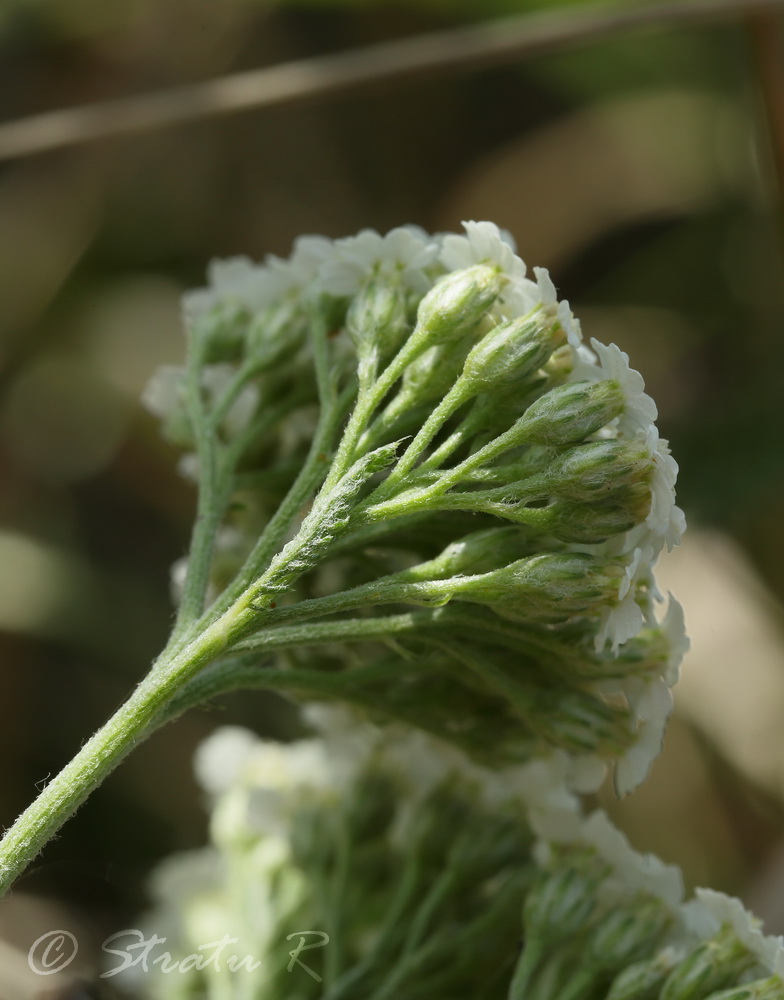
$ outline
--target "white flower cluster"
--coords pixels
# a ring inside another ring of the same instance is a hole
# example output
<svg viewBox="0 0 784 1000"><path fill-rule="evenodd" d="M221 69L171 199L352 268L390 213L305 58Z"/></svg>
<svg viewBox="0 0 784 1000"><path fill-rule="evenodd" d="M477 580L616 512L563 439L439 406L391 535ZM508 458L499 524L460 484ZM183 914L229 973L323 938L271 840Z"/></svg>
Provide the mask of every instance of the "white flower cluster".
<svg viewBox="0 0 784 1000"><path fill-rule="evenodd" d="M625 399L625 411L602 435L642 439L655 462L651 508L645 522L626 536L621 550L634 554L639 548L649 566L665 545L670 549L678 542L685 525L682 511L675 505L674 486L678 469L665 440L660 439L655 424L657 413L655 402L644 391L643 376L629 366L628 356L615 345L591 341L593 350L582 344L581 328L565 300L560 301L546 268L534 268L535 281L527 277L526 263L516 254L512 237L491 222L464 222L465 235L439 234L432 236L417 226L398 227L383 235L367 228L356 235L332 241L322 236L299 236L287 261L269 254L264 264L255 264L244 256L211 263L209 270L210 287L185 294L185 314L191 320L219 303L239 303L251 313L258 313L291 295L353 297L371 277L399 279L404 286L421 296L448 272L486 263L499 271L505 284L497 306L499 318L510 319L527 314L538 307L548 309L556 316L567 335L573 358L570 380L576 381L611 381L619 386ZM172 402L171 372L168 378L157 378L145 399L150 409L160 416ZM238 407L237 419L245 413L248 403Z"/></svg>
<svg viewBox="0 0 784 1000"><path fill-rule="evenodd" d="M669 551L680 542L685 526L685 516L675 502L675 489L678 467L671 455L668 442L660 438L655 422L658 414L655 402L644 391L644 381L640 373L630 367L628 355L613 344L605 345L592 338L593 351L582 345L569 378L575 381L613 381L621 388L625 402L624 413L602 434L641 443L653 460L654 469L651 481L651 506L645 521L621 536L591 549L596 552L625 556L628 560L627 573L619 588L617 606L606 614L596 644L610 641L613 651L639 631L646 615L651 618L651 599L661 599L653 579L653 567L664 547ZM648 596L640 602L640 587L645 587Z"/></svg>
<svg viewBox="0 0 784 1000"><path fill-rule="evenodd" d="M575 351L581 343L580 328L566 301L559 301L546 268L534 268L534 281L527 277L527 266L516 253L512 235L488 221L464 223L465 234L429 234L416 225L398 227L383 235L370 229L334 241L322 236L299 236L288 260L269 254L261 265L241 256L212 262L208 270L209 287L185 293L183 304L185 317L189 324L218 304L235 303L256 314L292 295L307 294L354 297L371 277L400 281L403 286L422 296L445 274L477 264L489 264L501 273L505 286L499 304L505 319L521 316L540 306L550 308L561 322Z"/></svg>
<svg viewBox="0 0 784 1000"><path fill-rule="evenodd" d="M287 931L328 927L336 951L358 943L360 955L369 960L379 917L395 906L396 877L409 863L416 828L428 838L428 856L417 863L435 866L419 883L422 899L410 898L411 906L427 908L426 887L437 876L458 832L450 827L451 813L443 813L439 791L445 789L463 803L483 835L502 814L507 820L495 829L503 843L487 842L489 852L496 848L502 873L519 880L517 867L528 863L529 813L574 814L579 802L563 783L568 765L565 755L497 773L477 767L461 754L415 731L384 729L359 722L346 710L311 705L307 713L320 735L286 744L264 740L237 726L218 729L196 750L195 773L208 798L212 847L170 857L152 874L151 887L155 907L145 924L168 937L166 948L175 962L231 932L232 946L218 968L208 965L204 973L193 963L177 977L153 973L124 983L160 1000L198 995L213 1000L234 995L234 984L242 984L242 996L280 997L281 958L289 952ZM394 786L379 793L385 803L381 814L394 817L386 830L345 821L359 792L363 796L367 778L390 778ZM350 852L354 910L342 912L333 925L323 914L346 902L333 887L334 838ZM477 897L477 878L467 867L462 898L477 899L479 917L506 883L506 878L489 879ZM227 969L227 954L253 955L258 966L239 976ZM503 933L512 940L518 931L519 904L505 910ZM356 868L371 841L373 865L369 878ZM385 965L377 973L382 982L392 973ZM519 843L511 845L504 840L518 830ZM380 881L378 863L390 872ZM324 897L325 881L336 895Z"/></svg>
<svg viewBox="0 0 784 1000"><path fill-rule="evenodd" d="M547 270L535 267L531 278L509 235L490 222L468 221L462 234L429 234L415 226L398 227L383 235L368 229L347 238L331 240L321 236L299 237L288 260L269 255L261 265L240 257L211 264L208 288L187 294L184 305L186 321L194 330L213 311L236 306L251 318L277 312L290 318L291 310L326 301L345 310L345 300L356 297L373 281L403 290L406 309L454 272L484 264L501 277L501 291L489 314L494 324L512 321L541 309L562 328L565 339L539 374L547 385L559 388L566 381L610 384L623 401L623 413L591 436L565 438L563 448L609 439L632 443L644 457L650 502L643 522L598 544L567 542L565 548L620 562L626 569L610 581L605 598L587 615L595 654L600 657L622 657L624 646L647 629L661 629L669 646L659 672L603 683L602 695L611 703L625 702L632 714L635 739L615 768L615 784L620 794L630 791L643 780L660 748L673 701L669 689L677 678L679 662L688 646L680 607L673 597L660 624L654 610L661 599L652 571L660 552L677 544L684 528L684 515L674 502L677 466L656 427L657 410L639 374L619 347L592 340L592 349L583 344L580 326L566 301L560 301ZM267 383L239 379L249 361L225 361L219 352L206 362L200 375L206 404L222 414L219 432L229 441L255 429L267 405L278 406L277 392L285 394L273 368ZM179 435L187 447L189 430L184 371L167 367L154 376L144 397L147 407L167 423L173 440ZM449 355L439 342L415 362L431 369L409 377L413 402L420 384L443 370L450 378ZM276 426L273 455L289 458L286 438L295 426L305 427L304 439L312 436L313 424L302 408L292 410ZM583 787L596 786L601 768L594 758L584 757L576 766ZM303 334L303 365L290 376L291 394L311 377L312 360ZM191 453L180 463L183 471L198 479L199 460ZM333 338L333 363L348 338ZM175 592L181 584L185 566L178 566ZM223 537L219 534L215 552L219 555ZM438 400L449 389L439 386Z"/></svg>
<svg viewBox="0 0 784 1000"><path fill-rule="evenodd" d="M669 916L669 929L658 949L668 957L665 965L673 968L705 943L715 941L721 934L729 935L727 986L784 976L784 938L764 935L760 920L748 911L738 899L710 889L697 888L692 899L685 901L682 874L676 866L666 864L654 855L636 852L625 837L600 809L585 817L579 810L562 809L557 812L531 813L530 822L539 839L534 847L534 856L543 869L551 869L563 863L555 845L587 849L606 865L607 872L596 891L597 904L606 910L623 909L642 894L660 901ZM676 999L681 994L676 990L661 994ZM716 958L706 958L709 964L723 961L718 954Z"/></svg>
<svg viewBox="0 0 784 1000"><path fill-rule="evenodd" d="M565 936L556 922L526 928L526 947L540 934L535 989L537 997L559 996L557 983L576 975L599 975L624 973L629 961L650 967L661 980L651 995L680 1000L692 995L681 985L705 968L727 988L784 976L784 939L764 936L759 922L734 898L702 888L686 903L681 871L653 855L638 853L600 809L586 815L569 786L569 761L562 754L524 766L493 771L476 766L458 752L420 733L361 724L348 710L313 705L305 713L319 735L284 745L268 742L239 727L220 728L197 749L196 776L210 799L212 848L170 858L154 873L155 925L171 935L174 956L194 949L198 942L220 938L225 926L271 959L287 919L302 920L312 904L312 889L300 868L305 852L329 858L321 848L340 803L349 802L370 774L393 779L396 820L375 847L394 866L406 858L422 829L429 831L431 849L447 853L460 831L450 828L449 799L438 798L443 788L469 805L478 830L493 817L510 816L520 831L516 865L535 863L540 873L529 891L537 897L534 913L584 912L583 922ZM252 981L255 997L276 995L275 984L263 966ZM349 825L350 837L378 836L374 829ZM220 976L213 978L206 996L223 996ZM165 996L165 977L152 980L153 996ZM203 980L183 980L190 990L204 989ZM546 988L547 970L557 974L555 985ZM511 828L500 826L497 836L508 837ZM361 855L361 839L349 849ZM519 921L519 903L511 911ZM360 925L367 916L354 914Z"/></svg>
<svg viewBox="0 0 784 1000"><path fill-rule="evenodd" d="M415 809L441 785L455 781L472 794L478 808L492 812L502 806L517 803L529 813L551 817L576 814L580 804L573 791L595 790L596 772L589 773L564 752L556 751L548 757L498 771L478 766L457 749L422 732L398 726L379 727L360 720L351 710L336 705L312 704L305 708L303 716L316 730L319 736L286 744L261 739L243 728L230 726L218 729L196 750L195 777L214 803L212 838L221 843L231 839L231 831L240 828L261 833L281 834L286 829L292 805L315 793L324 803L344 795L363 770L375 766L394 778L408 807Z"/></svg>
<svg viewBox="0 0 784 1000"><path fill-rule="evenodd" d="M533 851L540 866L546 867L551 863L553 844L579 845L592 849L609 867L610 873L601 885L601 902L608 907L623 902L643 891L659 899L675 914L682 902L684 891L681 871L675 866L666 864L654 855L637 853L630 845L626 837L612 823L603 811L597 810L586 817L577 809L570 812L542 813L531 816L532 827L540 838Z"/></svg>
<svg viewBox="0 0 784 1000"><path fill-rule="evenodd" d="M745 908L739 899L711 889L697 887L694 899L683 905L682 912L683 926L699 941L711 940L724 928L729 928L750 954L755 958L757 967L746 973L746 979L759 978L764 975L777 975L784 980L784 937L763 935L762 922Z"/></svg>

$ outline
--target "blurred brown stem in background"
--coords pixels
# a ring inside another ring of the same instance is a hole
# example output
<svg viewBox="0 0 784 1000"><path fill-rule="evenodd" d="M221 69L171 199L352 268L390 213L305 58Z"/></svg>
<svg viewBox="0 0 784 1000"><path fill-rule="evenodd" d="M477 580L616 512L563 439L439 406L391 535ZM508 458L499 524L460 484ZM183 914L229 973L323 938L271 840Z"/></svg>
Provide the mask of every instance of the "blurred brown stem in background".
<svg viewBox="0 0 784 1000"><path fill-rule="evenodd" d="M677 0L627 8L600 6L518 16L330 55L225 76L218 79L150 94L39 114L0 125L0 161L116 136L245 110L317 100L364 84L433 75L455 68L467 69L513 62L520 57L592 42L625 30L666 23L714 20L729 17L748 16L759 27L760 47L768 48L766 22L775 20L775 9L784 10L784 0ZM776 140L779 155L784 156L784 139L780 123ZM759 58L767 66L767 57Z"/></svg>
<svg viewBox="0 0 784 1000"><path fill-rule="evenodd" d="M759 11L749 16L748 22L759 86L763 100L773 171L775 175L776 198L780 240L784 241L784 33L782 16L775 11Z"/></svg>

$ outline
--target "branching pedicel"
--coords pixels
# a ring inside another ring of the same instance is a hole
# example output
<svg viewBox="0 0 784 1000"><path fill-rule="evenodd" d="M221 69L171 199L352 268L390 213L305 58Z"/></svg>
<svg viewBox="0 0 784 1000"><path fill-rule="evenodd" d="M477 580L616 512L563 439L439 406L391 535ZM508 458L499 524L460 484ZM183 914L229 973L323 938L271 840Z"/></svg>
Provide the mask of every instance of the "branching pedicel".
<svg viewBox="0 0 784 1000"><path fill-rule="evenodd" d="M198 482L198 510L189 557L174 573L180 605L171 641L136 692L10 829L0 847L0 893L136 742L190 706L238 686L278 689L309 700L339 700L374 720L404 723L453 744L487 767L517 764L539 758L562 760L573 788L595 789L609 763L620 794L639 784L660 748L680 659L686 646L680 609L672 597L660 621L652 567L661 550L678 542L684 518L674 503L675 464L655 427L656 407L618 347L582 344L579 325L541 268L529 279L524 265L495 224L465 223L465 235L430 236L413 227L337 240L302 237L289 260L270 258L260 267L242 258L212 265L209 288L186 296L187 367L158 372L145 395L169 439L187 449L182 470Z"/></svg>

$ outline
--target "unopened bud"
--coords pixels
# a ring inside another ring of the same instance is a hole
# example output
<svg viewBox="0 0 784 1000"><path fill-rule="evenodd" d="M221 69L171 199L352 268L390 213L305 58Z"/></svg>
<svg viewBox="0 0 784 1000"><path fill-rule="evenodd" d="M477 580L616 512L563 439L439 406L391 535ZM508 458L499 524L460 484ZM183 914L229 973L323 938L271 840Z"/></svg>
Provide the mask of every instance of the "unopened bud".
<svg viewBox="0 0 784 1000"><path fill-rule="evenodd" d="M556 456L550 463L541 478L543 483L559 496L575 501L593 501L616 491L619 486L650 482L654 469L654 460L643 441L629 442L618 440L603 440L578 445Z"/></svg>
<svg viewBox="0 0 784 1000"><path fill-rule="evenodd" d="M591 929L585 942L583 955L587 964L604 973L615 971L640 960L656 947L672 919L661 900L648 896L642 896L629 904L613 908Z"/></svg>
<svg viewBox="0 0 784 1000"><path fill-rule="evenodd" d="M572 382L553 388L533 402L517 423L522 439L529 443L560 447L578 443L604 427L624 411L625 401L621 389L612 381Z"/></svg>
<svg viewBox="0 0 784 1000"><path fill-rule="evenodd" d="M654 958L640 961L632 964L616 976L605 1000L658 1000L663 983L680 957L673 948L666 948Z"/></svg>
<svg viewBox="0 0 784 1000"><path fill-rule="evenodd" d="M410 330L408 322L406 295L400 284L373 278L366 283L352 301L346 317L346 328L360 356L364 357L375 350L381 358L386 358L398 349Z"/></svg>
<svg viewBox="0 0 784 1000"><path fill-rule="evenodd" d="M441 399L454 384L460 375L465 349L460 352L460 342L434 346L427 349L411 364L405 369L400 392L395 401L396 408L402 410L409 409L419 404Z"/></svg>
<svg viewBox="0 0 784 1000"><path fill-rule="evenodd" d="M580 851L568 850L564 854L555 870L544 872L533 884L523 905L523 922L528 934L541 939L549 945L556 944L574 935L582 933L595 908L597 890L609 872L609 867L603 864L593 851Z"/></svg>
<svg viewBox="0 0 784 1000"><path fill-rule="evenodd" d="M209 364L235 361L241 354L250 317L247 308L237 301L226 300L215 303L211 308L192 319L192 335L198 343L202 361Z"/></svg>
<svg viewBox="0 0 784 1000"><path fill-rule="evenodd" d="M619 488L601 501L577 503L561 500L554 501L547 509L547 530L562 541L590 544L601 542L613 536L629 530L644 521L648 514L651 504L651 491L645 483Z"/></svg>
<svg viewBox="0 0 784 1000"><path fill-rule="evenodd" d="M711 993L731 987L745 971L755 964L756 960L730 927L725 927L714 938L699 945L674 969L667 979L661 993L661 1000L702 1000Z"/></svg>
<svg viewBox="0 0 784 1000"><path fill-rule="evenodd" d="M530 315L498 326L483 338L468 354L462 376L475 383L502 384L515 382L536 371L545 364L553 352L565 338L563 331L546 310L541 309ZM485 386L479 385L476 390L481 392Z"/></svg>
<svg viewBox="0 0 784 1000"><path fill-rule="evenodd" d="M450 274L439 280L421 301L418 311L415 337L420 338L429 345L453 341L469 333L485 315L495 302L503 286L502 276L496 268L480 264Z"/></svg>
<svg viewBox="0 0 784 1000"><path fill-rule="evenodd" d="M585 553L546 553L517 561L501 569L457 583L455 589L461 598L489 604L505 612L518 613L533 621L548 623L562 621L570 617L594 613L602 606L616 602L624 569L622 564L615 560L600 559Z"/></svg>
<svg viewBox="0 0 784 1000"><path fill-rule="evenodd" d="M510 485L505 500L505 505L491 511L524 523L533 523L563 541L588 544L599 542L628 530L644 521L650 512L652 500L651 482L655 467L653 459L646 447L613 440L578 445L551 459L541 471ZM518 499L518 505L510 504L513 499ZM509 465L510 473L516 466Z"/></svg>

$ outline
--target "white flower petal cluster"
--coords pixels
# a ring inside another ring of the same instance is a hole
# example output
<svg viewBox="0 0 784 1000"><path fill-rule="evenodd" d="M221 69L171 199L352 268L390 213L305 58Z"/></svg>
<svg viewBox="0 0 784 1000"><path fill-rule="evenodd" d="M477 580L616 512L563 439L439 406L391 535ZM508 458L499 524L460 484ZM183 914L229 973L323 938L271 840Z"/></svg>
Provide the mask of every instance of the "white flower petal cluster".
<svg viewBox="0 0 784 1000"><path fill-rule="evenodd" d="M494 770L477 765L460 751L420 731L393 725L379 727L361 720L349 708L320 704L305 707L305 718L317 729L318 737L285 744L264 740L247 730L232 726L219 728L196 750L195 775L212 802L211 837L216 846L230 851L261 835L284 841L290 836L293 812L311 799L326 808L345 795L363 772L373 768L392 778L399 792L398 814L392 831L393 842L405 847L413 824L433 793L445 783L473 801L477 810L492 816L503 810L520 816L521 822L570 825L581 807L573 788L575 762L562 750L523 765ZM595 791L603 774L593 767L591 787L579 789ZM585 784L587 771L584 767L580 776Z"/></svg>
<svg viewBox="0 0 784 1000"><path fill-rule="evenodd" d="M185 370L182 366L164 365L157 368L147 383L142 393L141 401L146 410L158 418L165 418L176 408L184 407Z"/></svg>
<svg viewBox="0 0 784 1000"><path fill-rule="evenodd" d="M647 777L654 761L661 752L667 724L673 708L673 695L665 679L656 677L651 679L632 678L624 682L624 693L633 712L636 729L635 741L615 764L613 778L616 791L619 796L627 795L641 784Z"/></svg>
<svg viewBox="0 0 784 1000"><path fill-rule="evenodd" d="M644 379L640 373L629 366L629 356L614 344L606 345L591 337L592 352L585 350L577 352L575 364L571 376L572 380L602 381L609 380L618 384L624 396L625 408L618 422L618 430L623 436L632 437L639 433L646 434L658 415L656 404L644 391Z"/></svg>
<svg viewBox="0 0 784 1000"><path fill-rule="evenodd" d="M616 603L603 611L600 627L597 632L594 641L596 651L601 652L609 640L613 653L616 653L621 645L638 634L643 625L645 618L643 611L637 601L638 586L649 574L652 558L652 550L638 547L627 557L628 561L624 574L620 579Z"/></svg>
<svg viewBox="0 0 784 1000"><path fill-rule="evenodd" d="M319 268L319 282L324 291L335 296L347 296L356 294L371 275L379 273L389 277L398 276L406 286L422 294L431 286L432 280L428 273L436 261L438 248L434 241L426 239L413 228L399 227L382 236L374 230L366 229L356 235L335 241L333 252Z"/></svg>
<svg viewBox="0 0 784 1000"><path fill-rule="evenodd" d="M324 236L307 235L296 238L292 253L287 260L270 254L262 264L256 263L245 256L213 260L208 266L208 287L187 292L183 297L183 312L187 323L192 323L201 315L220 303L235 303L244 307L253 315L273 305L294 290L301 291L314 281L320 271L335 255L335 243Z"/></svg>
<svg viewBox="0 0 784 1000"><path fill-rule="evenodd" d="M307 235L296 238L293 250L288 260L270 254L264 259L271 281L276 283L279 296L294 290L304 289L316 279L321 269L335 257L335 243L326 237L315 235Z"/></svg>
<svg viewBox="0 0 784 1000"><path fill-rule="evenodd" d="M442 237L439 259L447 271L453 271L483 263L497 266L512 283L522 282L526 275L526 264L516 255L514 245L510 235L491 222L466 221L462 223L466 235L449 234Z"/></svg>
<svg viewBox="0 0 784 1000"><path fill-rule="evenodd" d="M186 324L192 323L219 303L233 303L243 306L253 313L265 309L279 297L279 286L265 266L255 263L244 255L231 258L214 260L208 266L208 287L184 293L182 304Z"/></svg>
<svg viewBox="0 0 784 1000"><path fill-rule="evenodd" d="M531 824L539 839L534 849L535 856L540 865L547 866L551 861L553 844L567 844L592 848L612 871L600 889L602 900L607 906L623 902L643 892L658 898L675 914L682 901L684 892L682 874L677 866L666 864L654 855L635 852L622 832L615 827L603 811L597 810L586 817L580 811L531 815Z"/></svg>
<svg viewBox="0 0 784 1000"><path fill-rule="evenodd" d="M514 241L510 234L491 222L464 221L463 226L466 235L448 234L441 237L440 262L448 272L481 264L495 266L505 277L506 283L499 302L503 314L508 318L521 317L537 307L550 308L561 321L575 347L579 340L579 327L574 320L567 303L558 304L556 290L545 268L535 268L535 281L526 278L527 270L525 262L516 254Z"/></svg>
<svg viewBox="0 0 784 1000"><path fill-rule="evenodd" d="M668 598L668 608L661 625L662 630L668 643L669 653L663 676L669 688L675 685L679 678L680 666L684 656L690 647L690 640L686 632L684 615L682 606L670 592Z"/></svg>
<svg viewBox="0 0 784 1000"><path fill-rule="evenodd" d="M767 936L762 933L762 922L745 908L739 899L711 889L697 887L694 898L682 906L683 925L699 940L710 940L724 927L730 927L738 939L753 956L768 975L784 976L784 938L777 936Z"/></svg>
<svg viewBox="0 0 784 1000"><path fill-rule="evenodd" d="M529 809L551 811L572 811L578 807L576 792L595 792L604 777L594 758L576 759L561 751L519 766L508 766L498 771L479 766L457 748L423 732L392 724L381 727L360 720L352 710L340 705L310 704L303 710L304 719L317 731L327 748L331 766L345 773L357 767L357 761L378 760L388 772L394 773L412 802L420 801L446 780L453 779L472 786L481 806L491 810L510 802L522 803Z"/></svg>

